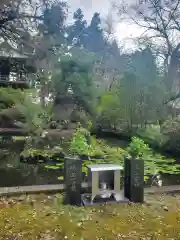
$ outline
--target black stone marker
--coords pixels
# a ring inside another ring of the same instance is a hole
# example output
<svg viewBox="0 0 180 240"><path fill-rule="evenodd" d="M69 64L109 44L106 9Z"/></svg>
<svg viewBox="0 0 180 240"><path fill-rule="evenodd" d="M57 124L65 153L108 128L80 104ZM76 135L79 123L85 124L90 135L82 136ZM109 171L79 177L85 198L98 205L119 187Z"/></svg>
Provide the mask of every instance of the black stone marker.
<svg viewBox="0 0 180 240"><path fill-rule="evenodd" d="M129 200L130 196L130 181L131 183L130 174L130 163L131 163L129 159L125 159L124 162L124 194L125 198L128 198Z"/></svg>
<svg viewBox="0 0 180 240"><path fill-rule="evenodd" d="M81 192L82 174L82 160L77 158L65 158L64 163L64 171L65 189L65 196L64 203L67 204L79 206L81 205Z"/></svg>
<svg viewBox="0 0 180 240"><path fill-rule="evenodd" d="M125 159L124 164L124 193L125 197L129 199L131 201L137 203L143 203L144 201L144 162L143 160L135 159Z"/></svg>

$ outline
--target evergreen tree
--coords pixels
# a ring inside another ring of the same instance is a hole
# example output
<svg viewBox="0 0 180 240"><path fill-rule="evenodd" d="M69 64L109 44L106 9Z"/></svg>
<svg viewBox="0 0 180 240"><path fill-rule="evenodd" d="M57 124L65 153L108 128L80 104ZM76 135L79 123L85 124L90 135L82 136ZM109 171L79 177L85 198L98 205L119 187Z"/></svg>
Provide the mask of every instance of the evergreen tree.
<svg viewBox="0 0 180 240"><path fill-rule="evenodd" d="M135 51L134 53L121 56L121 58L124 61L123 68L125 72L133 73L135 75L141 80L145 83L145 85L149 82L153 81L154 78L155 80L157 73L158 68L157 70L156 60L150 48L147 47L146 49L140 50Z"/></svg>
<svg viewBox="0 0 180 240"><path fill-rule="evenodd" d="M92 80L91 71L91 67L88 63L84 63L81 59L77 59L76 57L68 58L69 57L65 58L62 58L61 62L60 63L60 72L56 72L56 74L53 74L52 79L54 87L55 95L54 102L55 106L58 102L59 97L66 97L69 93L69 89L71 89L72 93L70 94L73 99L75 99L77 105L82 107L85 111L92 115L93 111L92 107L94 99L95 91L94 84Z"/></svg>
<svg viewBox="0 0 180 240"><path fill-rule="evenodd" d="M84 16L82 11L79 7L79 9L77 9L73 16L74 22L74 24L70 26L67 30L68 36L68 43L74 43L75 46L79 46L83 45L84 41L84 40L85 31L87 24L86 20L84 20Z"/></svg>
<svg viewBox="0 0 180 240"><path fill-rule="evenodd" d="M109 50L110 54L116 57L119 57L120 55L120 50L117 42L115 38L110 45L109 43Z"/></svg>
<svg viewBox="0 0 180 240"><path fill-rule="evenodd" d="M146 125L148 122L153 123L163 119L166 113L165 107L163 103L166 95L166 91L164 83L162 77L158 76L158 69L156 64L156 60L150 48L144 48L146 49L136 51L132 54L127 55L123 56L124 60L124 70L129 74L125 74L125 77L121 79L121 95L120 93L121 99L121 104L124 100L127 105L127 109L131 109L131 117L127 116L131 121L131 125L136 124Z"/></svg>
<svg viewBox="0 0 180 240"><path fill-rule="evenodd" d="M92 17L90 25L87 27L86 32L86 36L84 46L87 49L91 52L94 52L98 54L102 55L102 53L105 47L105 42L103 34L103 30L101 27L101 23L100 14L98 13L94 13L93 17Z"/></svg>

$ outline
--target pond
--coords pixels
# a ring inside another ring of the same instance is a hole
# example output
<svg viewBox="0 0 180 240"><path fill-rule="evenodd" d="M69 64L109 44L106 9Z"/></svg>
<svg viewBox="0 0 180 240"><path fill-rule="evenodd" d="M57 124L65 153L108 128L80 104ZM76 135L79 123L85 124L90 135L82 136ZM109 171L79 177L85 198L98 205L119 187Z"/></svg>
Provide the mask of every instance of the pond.
<svg viewBox="0 0 180 240"><path fill-rule="evenodd" d="M102 139L104 140L105 139L107 144L110 146L115 147L119 147L123 148L123 149L127 147L130 142L130 138L118 135L116 138L115 135L111 136L104 135L104 136L101 137L100 135L99 139L103 138ZM163 185L179 185L180 183L180 174L163 174L162 177ZM179 164L180 164L180 158L177 157L177 154L172 155L174 154L173 153L169 154L169 153L158 152L161 154L167 157L171 158L176 159L176 163Z"/></svg>
<svg viewBox="0 0 180 240"><path fill-rule="evenodd" d="M35 185L59 184L60 180L57 178L63 175L62 170L58 169L48 169L42 164L35 165L31 165L24 163L20 163L20 155L21 149L19 149L16 145L16 150L11 153L5 151L1 150L0 163L0 187L22 186L33 185ZM176 185L180 184L180 175L173 175L165 174L162 176L163 184L164 185ZM107 138L106 140L108 145L111 146L115 146L124 148L128 145L128 141L127 140L123 140L111 138Z"/></svg>
<svg viewBox="0 0 180 240"><path fill-rule="evenodd" d="M24 186L31 185L40 185L55 184L59 184L60 180L57 178L63 175L62 170L58 169L48 169L43 165L29 165L25 163L19 163L13 165L7 164L6 166L1 164L0 165L0 187ZM162 176L163 184L164 185L176 185L180 184L180 175L173 175L165 174ZM17 163L18 156L17 156L13 158L15 159Z"/></svg>

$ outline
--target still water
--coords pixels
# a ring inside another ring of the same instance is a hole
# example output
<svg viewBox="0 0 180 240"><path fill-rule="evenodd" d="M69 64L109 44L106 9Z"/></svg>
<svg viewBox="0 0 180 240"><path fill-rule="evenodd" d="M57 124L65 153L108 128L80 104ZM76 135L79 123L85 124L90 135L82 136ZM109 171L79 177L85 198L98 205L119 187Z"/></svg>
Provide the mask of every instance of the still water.
<svg viewBox="0 0 180 240"><path fill-rule="evenodd" d="M24 186L31 185L40 185L55 184L59 184L61 180L58 180L58 177L62 176L63 174L62 170L58 169L48 169L43 165L31 165L24 163L20 163L19 160L19 155L17 155L8 159L9 158L2 159L1 157L0 166L0 187ZM172 175L164 174L162 177L164 187L166 185L176 185L180 184L180 175Z"/></svg>
<svg viewBox="0 0 180 240"><path fill-rule="evenodd" d="M58 177L62 176L63 174L62 170L58 169L49 169L45 168L45 166L40 164L38 165L31 165L24 163L20 163L20 152L23 150L16 147L18 146L15 146L16 151L13 151L13 153L3 154L3 149L1 149L0 158L0 187L22 186L33 185L35 185L59 184L61 180L58 180ZM165 174L162 176L163 184L164 185L176 185L180 184L180 175L171 175ZM124 148L128 145L128 141L113 139L114 138L111 138L107 139L107 144L111 146L115 146Z"/></svg>

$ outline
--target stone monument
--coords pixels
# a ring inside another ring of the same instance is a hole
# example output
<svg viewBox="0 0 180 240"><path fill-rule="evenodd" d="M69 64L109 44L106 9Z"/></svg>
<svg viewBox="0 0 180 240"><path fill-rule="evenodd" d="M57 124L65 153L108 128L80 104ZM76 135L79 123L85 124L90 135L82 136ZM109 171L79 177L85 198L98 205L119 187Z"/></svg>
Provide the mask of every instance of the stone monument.
<svg viewBox="0 0 180 240"><path fill-rule="evenodd" d="M65 196L64 203L67 204L78 206L82 205L81 204L81 192L82 174L82 160L78 158L65 158L64 163L64 171L65 189Z"/></svg>
<svg viewBox="0 0 180 240"><path fill-rule="evenodd" d="M136 159L128 159L126 158L124 162L124 196L127 198L131 201L137 203L143 203L144 201L144 160Z"/></svg>

